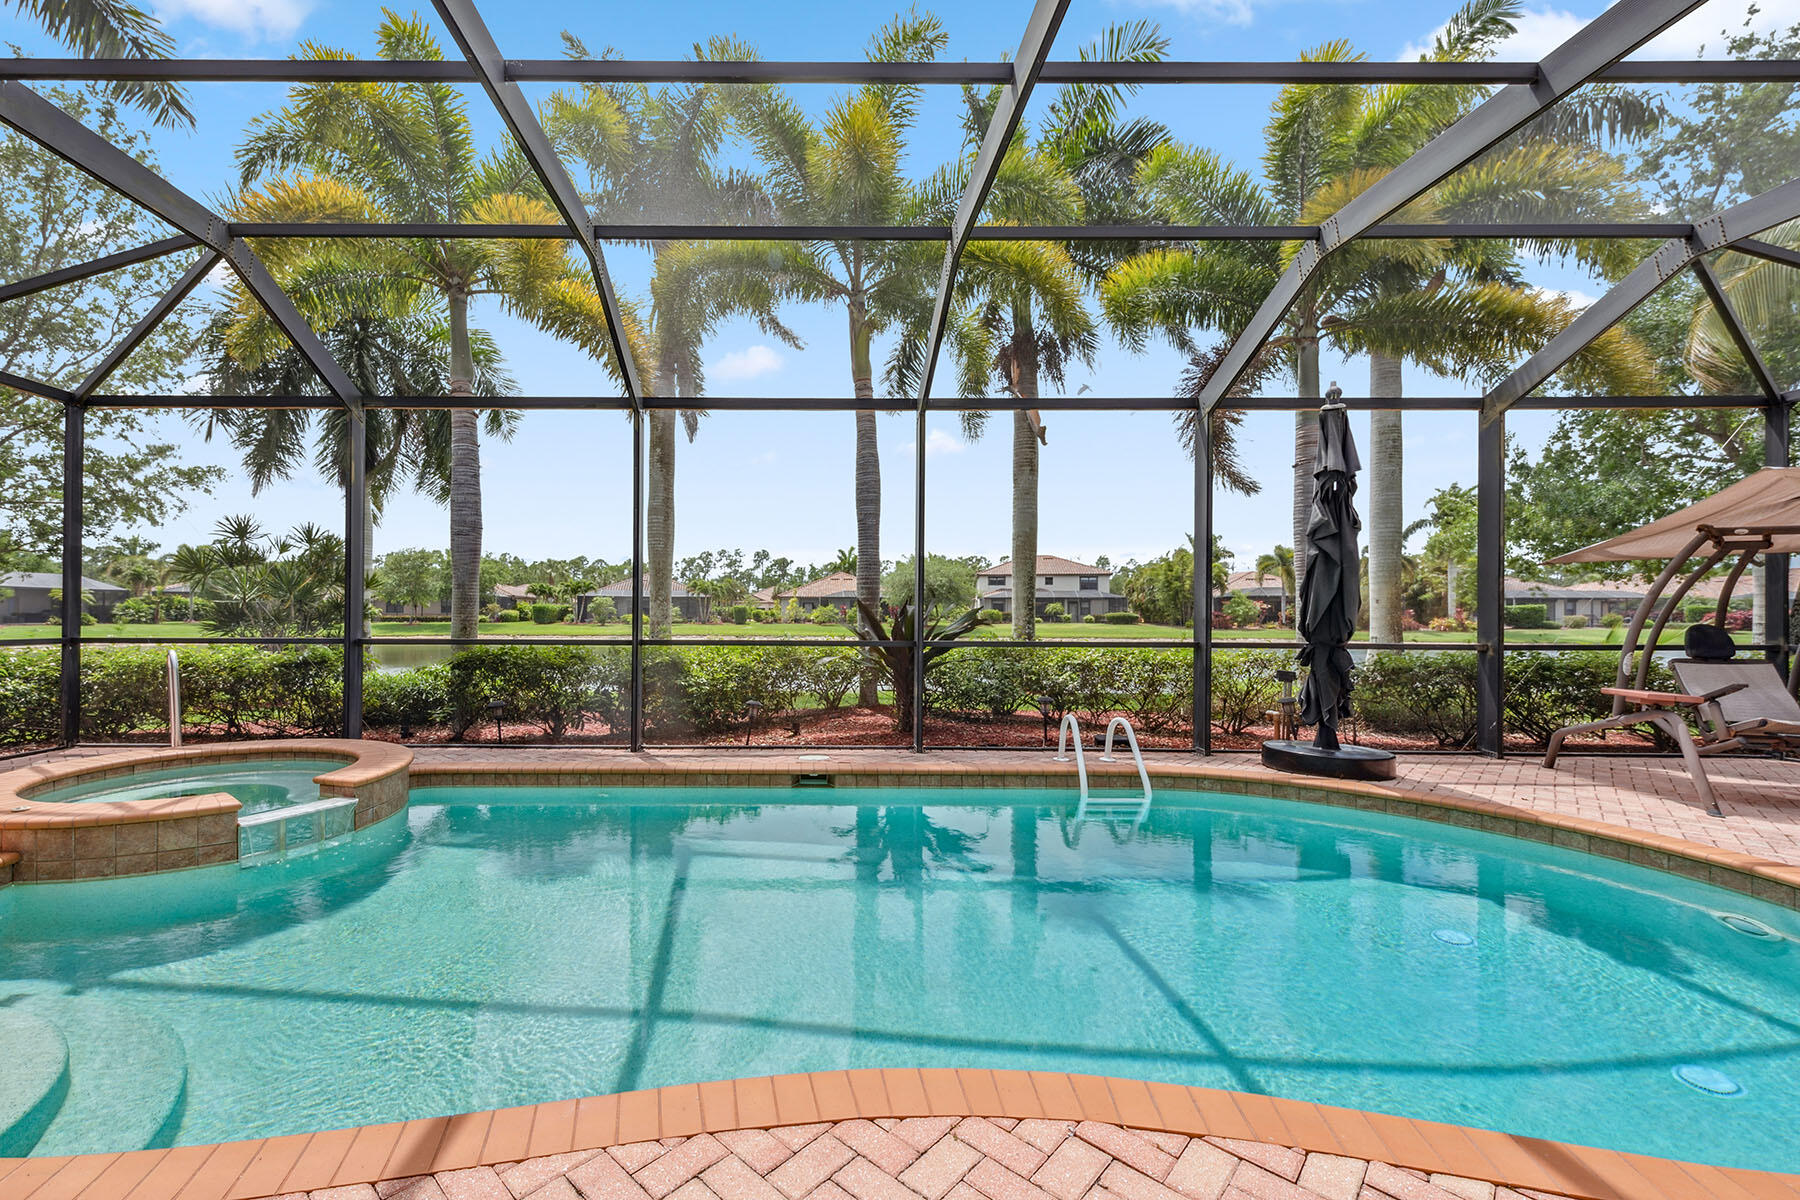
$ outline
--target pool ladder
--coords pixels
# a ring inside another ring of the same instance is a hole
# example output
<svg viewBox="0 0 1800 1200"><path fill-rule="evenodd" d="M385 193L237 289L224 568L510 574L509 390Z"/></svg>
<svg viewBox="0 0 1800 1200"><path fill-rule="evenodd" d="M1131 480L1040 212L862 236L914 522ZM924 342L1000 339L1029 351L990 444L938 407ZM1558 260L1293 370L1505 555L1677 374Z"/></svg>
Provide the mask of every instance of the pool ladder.
<svg viewBox="0 0 1800 1200"><path fill-rule="evenodd" d="M1142 821L1148 814L1152 800L1152 787L1135 733L1128 719L1122 716L1114 716L1107 726L1101 762L1114 763L1113 740L1116 732L1123 728L1142 787L1141 798L1091 798L1080 724L1073 713L1065 713L1059 730L1058 750L1053 762L1068 762L1067 745L1072 735L1079 781L1079 802L1076 814L1076 820L1088 820L1090 809L1105 810L1094 815L1113 816L1122 815L1120 810L1135 807L1134 823Z"/></svg>

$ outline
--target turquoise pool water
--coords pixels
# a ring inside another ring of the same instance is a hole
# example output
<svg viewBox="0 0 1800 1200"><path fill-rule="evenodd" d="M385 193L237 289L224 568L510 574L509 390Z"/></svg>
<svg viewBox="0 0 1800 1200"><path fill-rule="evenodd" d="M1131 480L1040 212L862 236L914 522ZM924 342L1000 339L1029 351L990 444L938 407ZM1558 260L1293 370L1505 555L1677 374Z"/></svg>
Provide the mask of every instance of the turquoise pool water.
<svg viewBox="0 0 1800 1200"><path fill-rule="evenodd" d="M1434 824L1255 798L1165 793L1142 829L1071 824L1071 795L1047 792L422 789L404 816L298 862L0 891L0 1062L60 1030L69 1046L66 1094L37 1117L37 1154L269 1135L748 1074L885 1065L978 1065L1094 1072L1264 1092L1590 1144L1747 1167L1800 1170L1800 926L1790 911L1622 863Z"/></svg>
<svg viewBox="0 0 1800 1200"><path fill-rule="evenodd" d="M346 759L270 758L266 759L202 762L63 786L33 794L31 800L53 802L90 802L158 799L223 792L239 800L244 814L320 798L314 777L346 767Z"/></svg>

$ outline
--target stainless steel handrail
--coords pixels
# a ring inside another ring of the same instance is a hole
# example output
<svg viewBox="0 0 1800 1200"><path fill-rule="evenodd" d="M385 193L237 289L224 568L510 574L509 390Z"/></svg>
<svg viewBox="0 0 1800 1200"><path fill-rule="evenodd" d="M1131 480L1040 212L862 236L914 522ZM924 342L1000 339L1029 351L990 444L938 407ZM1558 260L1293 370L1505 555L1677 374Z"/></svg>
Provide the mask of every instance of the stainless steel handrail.
<svg viewBox="0 0 1800 1200"><path fill-rule="evenodd" d="M167 652L167 708L169 731L169 744L172 749L182 746L181 696L179 662L176 651L172 649Z"/></svg>

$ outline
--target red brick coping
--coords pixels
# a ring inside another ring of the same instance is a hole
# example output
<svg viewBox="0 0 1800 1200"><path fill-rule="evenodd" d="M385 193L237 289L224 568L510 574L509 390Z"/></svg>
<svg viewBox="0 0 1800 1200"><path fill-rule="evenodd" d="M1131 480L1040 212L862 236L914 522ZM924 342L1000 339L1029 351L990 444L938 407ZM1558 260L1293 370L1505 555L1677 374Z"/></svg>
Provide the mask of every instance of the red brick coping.
<svg viewBox="0 0 1800 1200"><path fill-rule="evenodd" d="M938 1117L936 1140L962 1117L1060 1123L1131 1170L1108 1179L1090 1153L1081 1164L1101 1179L1058 1188L1051 1178L1029 1183L1019 1171L1042 1173L1027 1162L977 1178L964 1151L974 1197L945 1188L949 1200L1186 1200L1306 1200L1334 1192L1302 1178L1307 1157L1357 1180L1343 1196L1365 1200L1442 1200L1496 1194L1494 1188L1591 1200L1797 1200L1800 1176L1711 1167L1264 1096L1084 1075L997 1070L865 1069L693 1084L478 1113L213 1145L58 1158L0 1159L0 1194L11 1200L236 1200L308 1192L338 1200L407 1195L422 1200L482 1193L456 1184L505 1179L511 1196L596 1200L640 1200L677 1194L683 1179L633 1180L628 1173L667 1152L665 1174L690 1157L690 1176L720 1161L712 1134L773 1129L789 1148L759 1163L751 1150L740 1151L763 1181L727 1189L774 1200L935 1200L922 1182L848 1176L852 1158L871 1154L882 1169L880 1149L855 1149L856 1131L831 1140L838 1153L815 1180L783 1177L781 1162L836 1121L847 1123L871 1144L880 1142L864 1125L905 1137L902 1121ZM1175 1177L1175 1164L1188 1156L1165 1138L1208 1138L1196 1154L1210 1159L1211 1146L1255 1167L1214 1162L1211 1190L1199 1170ZM980 1129L965 1135L974 1149L1006 1166L1009 1147ZM1128 1143L1131 1130L1147 1131L1154 1153ZM700 1143L694 1154L674 1155L671 1138ZM705 1186L679 1194L682 1200L719 1195ZM1130 1177L1141 1172L1163 1182L1153 1191ZM602 1159L582 1151L625 1148ZM576 1169L591 1158L600 1168Z"/></svg>
<svg viewBox="0 0 1800 1200"><path fill-rule="evenodd" d="M1169 763L1147 760L1155 789L1249 794L1422 819L1566 847L1676 874L1800 910L1800 865L1640 829L1417 785L1403 777L1387 783L1332 781L1211 759ZM723 763L718 755L683 762L681 755L573 755L561 762L416 761L410 769L411 786L651 786L790 787L799 775L826 775L834 787L919 787L1074 788L1076 765L1052 763L1047 752L1031 761L981 761L925 755L863 760L839 753L824 761L783 754ZM1127 763L1105 764L1089 760L1090 780L1096 788L1137 788L1136 769Z"/></svg>
<svg viewBox="0 0 1800 1200"><path fill-rule="evenodd" d="M0 774L0 852L19 856L9 866L0 857L0 885L9 869L14 882L40 882L111 877L210 865L237 860L237 800L224 793L146 800L81 802L35 801L30 797L51 787L129 775L192 763L279 758L342 758L346 765L315 777L324 796L357 796L356 825L360 829L405 808L411 750L383 742L335 739L300 739L205 745L175 749L126 751L113 754L48 761Z"/></svg>

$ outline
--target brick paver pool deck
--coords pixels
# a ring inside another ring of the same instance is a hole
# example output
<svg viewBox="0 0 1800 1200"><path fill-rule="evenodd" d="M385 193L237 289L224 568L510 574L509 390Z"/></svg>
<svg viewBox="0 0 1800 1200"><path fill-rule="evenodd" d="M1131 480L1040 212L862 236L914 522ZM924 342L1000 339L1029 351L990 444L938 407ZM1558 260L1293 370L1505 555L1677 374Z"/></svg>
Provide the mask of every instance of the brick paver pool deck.
<svg viewBox="0 0 1800 1200"><path fill-rule="evenodd" d="M974 1070L864 1070L698 1084L480 1113L237 1143L68 1158L0 1160L0 1197L9 1200L243 1200L279 1195L314 1200L1213 1200L1765 1200L1800 1200L1800 1177L1726 1170L1255 1095L1047 1073ZM1395 786L1364 785L1359 803L1398 797L1461 825L1531 816L1558 840L1684 868L1709 862L1746 891L1745 878L1773 885L1791 903L1800 880L1800 763L1728 757L1710 763L1722 816L1707 815L1677 759L1570 756L1553 772L1528 759L1406 756ZM678 774L715 786L757 781L785 772L825 772L885 784L927 770L941 783L1018 783L1071 772L1042 751L942 752L831 750L825 759L776 750L624 752L484 748L420 748L414 767L419 783L499 772L522 783L615 773L663 782ZM1289 791L1300 781L1264 770L1252 757L1152 755L1153 773L1213 778L1223 790ZM80 750L41 757L46 763L91 753Z"/></svg>

